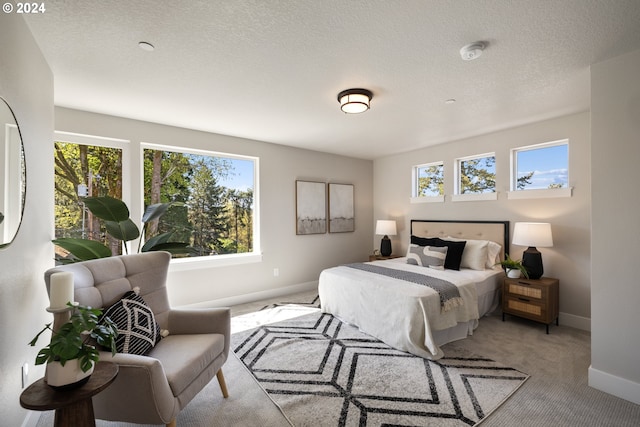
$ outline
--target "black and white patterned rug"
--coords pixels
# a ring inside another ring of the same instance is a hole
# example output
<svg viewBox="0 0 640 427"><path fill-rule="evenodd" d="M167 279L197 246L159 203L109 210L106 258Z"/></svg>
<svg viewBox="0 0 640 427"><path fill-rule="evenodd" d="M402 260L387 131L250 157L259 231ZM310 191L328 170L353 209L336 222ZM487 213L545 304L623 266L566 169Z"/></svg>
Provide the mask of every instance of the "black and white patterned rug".
<svg viewBox="0 0 640 427"><path fill-rule="evenodd" d="M528 375L485 358L463 353L458 349L449 349L443 359L432 361L396 350L330 315L321 313L315 301L309 304L276 304L254 314L234 318L236 330L245 329L232 335L232 348L272 399L295 426L460 426L475 425L493 411L523 384ZM264 322L274 322L251 327Z"/></svg>

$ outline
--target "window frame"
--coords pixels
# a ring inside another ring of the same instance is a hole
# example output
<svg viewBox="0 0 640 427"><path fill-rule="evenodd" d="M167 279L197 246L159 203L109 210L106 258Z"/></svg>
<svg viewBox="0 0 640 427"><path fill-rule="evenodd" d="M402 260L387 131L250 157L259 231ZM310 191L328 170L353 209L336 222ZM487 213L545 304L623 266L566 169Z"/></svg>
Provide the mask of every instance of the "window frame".
<svg viewBox="0 0 640 427"><path fill-rule="evenodd" d="M140 209L144 212L144 149L170 151L180 153L253 161L254 204L252 229L253 233L253 246L251 252L227 254L221 254L213 256L204 256L172 259L169 267L170 271L185 271L205 267L231 266L258 262L262 262L261 243L260 239L259 178L259 157L227 153L218 151L171 145L147 142L141 142L139 154L140 161L139 168L139 179Z"/></svg>
<svg viewBox="0 0 640 427"><path fill-rule="evenodd" d="M497 189L497 185L494 186L493 192L479 193L461 193L461 163L465 161L477 159L493 157L494 159L494 168L497 168L496 152L487 152L474 155L456 158L454 161L454 193L452 196L452 201L474 201L493 200L497 200L498 191Z"/></svg>
<svg viewBox="0 0 640 427"><path fill-rule="evenodd" d="M442 170L443 178L444 180L445 169L445 165L444 161L437 161L435 162L426 163L424 164L414 165L412 169L412 195L410 199L410 203L434 203L444 202L445 198L444 189L442 194L438 195L428 195L422 196L418 194L419 185L418 181L419 177L419 169L432 166L442 166Z"/></svg>
<svg viewBox="0 0 640 427"><path fill-rule="evenodd" d="M569 186L571 170L570 169L570 142L568 138L558 140L534 144L513 148L510 151L510 191L507 192L507 199L525 199L548 198L571 197L573 187ZM517 163L517 155L521 152L560 146L566 145L567 149L567 186L560 188L524 189L521 190L517 189L518 170Z"/></svg>

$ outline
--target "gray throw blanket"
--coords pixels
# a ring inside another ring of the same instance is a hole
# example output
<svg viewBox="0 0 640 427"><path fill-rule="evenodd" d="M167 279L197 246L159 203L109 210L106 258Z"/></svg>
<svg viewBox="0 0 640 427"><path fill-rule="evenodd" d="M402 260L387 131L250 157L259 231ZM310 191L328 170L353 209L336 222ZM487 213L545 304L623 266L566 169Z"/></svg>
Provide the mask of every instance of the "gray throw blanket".
<svg viewBox="0 0 640 427"><path fill-rule="evenodd" d="M408 271L393 269L365 263L353 263L344 265L348 267L386 276L429 287L434 290L439 294L441 309L445 312L464 304L463 300L460 295L458 288L450 282L437 278Z"/></svg>

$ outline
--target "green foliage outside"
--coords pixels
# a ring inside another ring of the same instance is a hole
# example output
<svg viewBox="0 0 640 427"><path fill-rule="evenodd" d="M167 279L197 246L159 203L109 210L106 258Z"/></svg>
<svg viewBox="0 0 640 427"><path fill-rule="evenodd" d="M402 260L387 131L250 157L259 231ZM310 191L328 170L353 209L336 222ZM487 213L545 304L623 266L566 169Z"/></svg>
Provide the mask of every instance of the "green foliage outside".
<svg viewBox="0 0 640 427"><path fill-rule="evenodd" d="M460 162L460 194L487 193L495 192L495 156L465 160Z"/></svg>
<svg viewBox="0 0 640 427"><path fill-rule="evenodd" d="M425 196L444 195L444 168L442 164L437 165L433 165L425 167L418 167L418 196Z"/></svg>
<svg viewBox="0 0 640 427"><path fill-rule="evenodd" d="M170 234L169 242L186 242L193 250L173 256L204 256L220 254L249 252L253 250L253 189L243 191L218 184L234 173L233 164L229 159L201 155L144 149L144 208L163 206L163 211L143 222L143 234L146 241ZM109 196L116 199L122 199L122 153L120 149L77 145L79 144L55 142L55 216L56 238L84 238L98 241L110 248L113 255L122 254L122 243L107 228L108 221L101 220L86 206L87 198L78 196L77 187L85 184L91 197ZM56 248L59 257L64 256L66 252Z"/></svg>

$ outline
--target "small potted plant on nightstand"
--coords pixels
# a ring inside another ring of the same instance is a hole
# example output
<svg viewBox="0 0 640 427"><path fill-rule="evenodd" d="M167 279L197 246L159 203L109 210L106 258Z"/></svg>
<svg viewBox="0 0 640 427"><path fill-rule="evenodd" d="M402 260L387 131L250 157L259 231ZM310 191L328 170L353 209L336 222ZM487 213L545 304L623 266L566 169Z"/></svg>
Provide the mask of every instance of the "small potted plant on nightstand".
<svg viewBox="0 0 640 427"><path fill-rule="evenodd" d="M526 269L520 260L514 260L506 253L506 259L495 264L496 265L500 264L506 271L507 277L512 278L519 278L522 274L526 278L528 278L528 273Z"/></svg>
<svg viewBox="0 0 640 427"><path fill-rule="evenodd" d="M50 323L45 325L29 344L34 347L41 334L48 330L52 330L51 342L39 351L36 357L35 365L47 363L46 378L48 385L58 388L70 388L81 385L88 380L99 357L99 351L96 347L96 343L111 350L112 354L116 354L116 340L118 333L116 325L107 317L101 318L102 310L84 306L67 303L72 312L69 320L54 331Z"/></svg>

